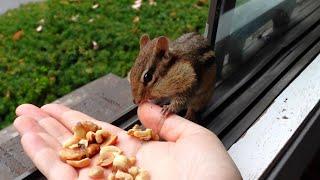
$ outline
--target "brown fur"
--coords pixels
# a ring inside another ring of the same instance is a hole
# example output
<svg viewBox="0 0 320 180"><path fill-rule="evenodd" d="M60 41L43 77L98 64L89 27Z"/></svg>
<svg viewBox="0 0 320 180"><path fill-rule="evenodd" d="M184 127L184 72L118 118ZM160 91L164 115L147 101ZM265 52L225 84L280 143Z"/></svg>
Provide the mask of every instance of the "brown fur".
<svg viewBox="0 0 320 180"><path fill-rule="evenodd" d="M214 89L216 68L214 60L214 54L206 40L202 36L195 33L187 33L171 43L168 38L162 36L152 40L151 41L147 35L143 35L140 40L140 52L131 70L130 77L130 82L135 103L139 103L151 99L155 99L170 98L170 104L163 106L163 113L166 115L171 112L176 113L183 109L188 109L185 117L189 119L194 119L194 113L199 111L207 104L211 97Z"/></svg>

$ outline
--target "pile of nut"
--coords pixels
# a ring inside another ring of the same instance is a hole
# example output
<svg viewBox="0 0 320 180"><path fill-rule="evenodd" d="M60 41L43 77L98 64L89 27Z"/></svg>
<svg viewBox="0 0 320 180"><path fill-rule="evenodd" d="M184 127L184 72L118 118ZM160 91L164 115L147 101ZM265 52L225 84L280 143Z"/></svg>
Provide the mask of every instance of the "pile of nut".
<svg viewBox="0 0 320 180"><path fill-rule="evenodd" d="M139 139L141 140L148 141L150 140L159 141L159 137L158 134L156 134L152 131L153 130L148 128L144 129L143 127L136 124L133 128L127 131L127 134L134 137Z"/></svg>
<svg viewBox="0 0 320 180"><path fill-rule="evenodd" d="M112 172L108 176L108 180L119 180L117 179L126 180L149 180L150 178L149 173L145 170L136 166L135 167L136 158L132 157L128 158L127 156L123 155L123 151L118 147L114 145L117 143L117 136L105 130L90 121L78 122L72 129L74 134L74 135L63 144L63 149L60 150L59 155L61 159L68 164L76 168L83 168L89 166L91 163L91 158L99 153L98 161L96 163L89 171L89 176L93 178L100 178L104 177L104 168L111 168Z"/></svg>

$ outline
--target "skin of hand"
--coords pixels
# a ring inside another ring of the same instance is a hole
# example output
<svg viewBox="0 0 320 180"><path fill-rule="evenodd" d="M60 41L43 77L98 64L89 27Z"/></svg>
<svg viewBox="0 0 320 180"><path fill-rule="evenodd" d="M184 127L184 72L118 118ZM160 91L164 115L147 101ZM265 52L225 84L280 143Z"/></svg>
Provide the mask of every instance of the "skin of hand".
<svg viewBox="0 0 320 180"><path fill-rule="evenodd" d="M93 122L119 136L117 146L121 148L126 156L136 156L137 160L137 166L146 169L150 174L152 180L165 179L184 179L219 180L234 180L241 179L240 173L219 139L210 131L177 115L171 115L165 119L162 118L161 109L159 106L148 103L144 103L138 107L138 115L144 126L153 129L164 141L158 141L142 142L126 134L124 130L105 122L98 121L82 113L57 104L49 104L39 108L33 105L29 104L20 105L16 110L17 117L14 123L15 128L18 130L21 136L21 142L24 150L39 170L49 179L90 179L89 175L89 170L98 157L93 158L90 166L86 168L76 169L65 163L59 159L58 152L62 147L62 143L72 136L71 128L78 122L88 120ZM106 177L111 170L105 170Z"/></svg>

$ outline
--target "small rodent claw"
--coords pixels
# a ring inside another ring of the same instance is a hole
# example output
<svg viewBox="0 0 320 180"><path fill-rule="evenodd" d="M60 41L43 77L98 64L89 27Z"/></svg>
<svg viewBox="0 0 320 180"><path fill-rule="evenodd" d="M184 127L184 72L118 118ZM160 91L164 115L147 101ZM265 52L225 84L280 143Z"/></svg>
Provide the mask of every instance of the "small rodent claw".
<svg viewBox="0 0 320 180"><path fill-rule="evenodd" d="M161 111L161 115L162 113L163 117L167 118L165 117L168 117L169 114L173 112L171 107L169 106L171 105L164 105Z"/></svg>

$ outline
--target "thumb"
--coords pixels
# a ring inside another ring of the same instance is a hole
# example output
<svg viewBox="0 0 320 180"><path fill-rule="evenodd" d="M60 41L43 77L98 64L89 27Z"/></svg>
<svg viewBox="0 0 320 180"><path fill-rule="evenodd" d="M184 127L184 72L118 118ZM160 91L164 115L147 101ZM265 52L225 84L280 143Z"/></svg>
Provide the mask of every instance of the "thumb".
<svg viewBox="0 0 320 180"><path fill-rule="evenodd" d="M170 115L166 118L163 117L161 113L161 107L158 106L150 103L144 103L138 107L138 115L140 120L145 127L150 128L162 138L168 141L172 141L174 142L181 138L197 133L201 132L204 133L211 133L210 131L194 123L179 116L174 114Z"/></svg>

